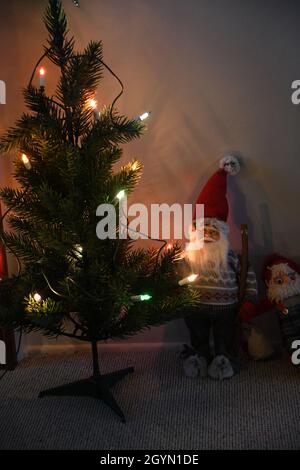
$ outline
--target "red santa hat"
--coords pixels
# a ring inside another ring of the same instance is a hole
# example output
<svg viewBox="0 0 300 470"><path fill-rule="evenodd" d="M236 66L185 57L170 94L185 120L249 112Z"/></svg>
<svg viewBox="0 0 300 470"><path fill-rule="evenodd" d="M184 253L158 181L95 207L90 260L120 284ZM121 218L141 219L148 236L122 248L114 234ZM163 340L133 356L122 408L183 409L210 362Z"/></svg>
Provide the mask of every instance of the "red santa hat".
<svg viewBox="0 0 300 470"><path fill-rule="evenodd" d="M276 265L285 264L286 264L294 271L299 274L300 274L300 270L297 264L293 261L277 253L273 253L273 254L266 258L263 269L262 278L263 276L263 281L266 283L270 281L272 274L271 268Z"/></svg>
<svg viewBox="0 0 300 470"><path fill-rule="evenodd" d="M226 195L227 191L227 175L236 175L240 169L240 165L238 159L235 157L230 155L220 159L220 168L212 175L203 188L196 201L196 204L204 204L204 219L214 219L226 223L229 209ZM196 206L194 209L193 219L195 220L196 216Z"/></svg>

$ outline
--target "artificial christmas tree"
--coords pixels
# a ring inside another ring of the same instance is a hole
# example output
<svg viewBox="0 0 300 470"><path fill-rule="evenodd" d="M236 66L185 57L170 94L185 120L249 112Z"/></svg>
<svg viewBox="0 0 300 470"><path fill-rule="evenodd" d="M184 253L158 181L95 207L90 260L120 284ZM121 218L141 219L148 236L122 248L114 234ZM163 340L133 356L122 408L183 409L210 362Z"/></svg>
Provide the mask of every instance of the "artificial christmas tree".
<svg viewBox="0 0 300 470"><path fill-rule="evenodd" d="M179 287L176 264L180 250L175 246L171 249L134 249L132 240L118 238L118 223L116 238L99 240L96 236L96 226L99 221L96 211L99 204L106 203L119 207L118 195L131 192L140 178L142 167L138 161L131 162L116 172L114 165L122 156L120 145L140 136L144 128L141 118L130 120L117 114L114 105L96 112L90 101L94 99L104 67L112 72L102 60L102 46L100 42L90 42L81 54L74 51L74 39L68 36L66 16L59 1L50 0L45 17L45 23L49 33L48 42L43 55L36 65L29 84L24 91L25 100L30 112L23 115L1 140L1 153L17 149L19 156L15 162L15 177L20 186L17 190L8 187L1 189L0 196L9 210L8 214L11 231L1 232L1 238L6 247L18 260L20 272L0 283L0 321L3 325L22 326L25 331L40 331L45 335L56 337L60 335L92 343L93 374L90 378L42 392L41 395L63 395L92 396L104 400L124 421L124 415L108 389L134 369L130 368L102 376L99 369L97 342L112 338L129 336L147 327L160 324L179 315L183 307L195 306L198 296L187 286ZM35 72L43 59L48 59L59 68L60 74L55 97L46 96L44 75L40 73L40 87L33 87Z"/></svg>

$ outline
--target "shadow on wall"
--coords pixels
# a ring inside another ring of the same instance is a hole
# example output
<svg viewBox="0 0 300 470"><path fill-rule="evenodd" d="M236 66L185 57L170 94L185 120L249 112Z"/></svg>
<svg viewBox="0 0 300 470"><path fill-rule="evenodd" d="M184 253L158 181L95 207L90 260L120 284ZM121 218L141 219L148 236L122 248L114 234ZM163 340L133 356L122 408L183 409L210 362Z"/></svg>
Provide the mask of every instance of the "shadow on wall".
<svg viewBox="0 0 300 470"><path fill-rule="evenodd" d="M228 187L228 196L230 208L229 225L230 225L231 241L233 249L239 251L241 246L240 225L246 223L248 226L249 252L249 259L254 268L257 275L260 290L263 288L260 275L265 256L274 251L274 239L269 206L264 188L258 181L251 176L251 167L246 175L247 181L247 191L242 191L243 179L241 183L240 178L231 178ZM243 158L240 154L234 153L240 158L241 164L241 172L245 170L248 164L247 159ZM254 194L258 201L257 208L248 209ZM249 214L257 215L254 221Z"/></svg>

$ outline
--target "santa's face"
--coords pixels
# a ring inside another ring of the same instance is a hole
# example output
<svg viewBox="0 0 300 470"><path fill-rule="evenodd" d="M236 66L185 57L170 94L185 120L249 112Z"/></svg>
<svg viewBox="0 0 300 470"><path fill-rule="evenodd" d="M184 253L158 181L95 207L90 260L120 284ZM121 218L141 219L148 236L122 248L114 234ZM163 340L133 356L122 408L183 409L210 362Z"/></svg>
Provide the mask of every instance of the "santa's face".
<svg viewBox="0 0 300 470"><path fill-rule="evenodd" d="M186 251L186 255L194 271L198 272L204 269L209 269L218 272L222 269L227 269L227 264L229 244L228 237L228 228L226 224L214 219L205 219L204 224L203 231L193 230L190 239L191 243ZM203 243L200 248L195 242L197 241L201 241L202 238Z"/></svg>
<svg viewBox="0 0 300 470"><path fill-rule="evenodd" d="M286 263L277 264L268 268L271 270L271 277L269 281L267 281L267 292L268 298L272 301L279 302L284 300L292 296L296 295L300 295L300 278L299 274L295 271Z"/></svg>
<svg viewBox="0 0 300 470"><path fill-rule="evenodd" d="M220 234L220 230L215 226L213 224L209 224L207 222L204 226L204 243L215 243L219 241L221 236Z"/></svg>

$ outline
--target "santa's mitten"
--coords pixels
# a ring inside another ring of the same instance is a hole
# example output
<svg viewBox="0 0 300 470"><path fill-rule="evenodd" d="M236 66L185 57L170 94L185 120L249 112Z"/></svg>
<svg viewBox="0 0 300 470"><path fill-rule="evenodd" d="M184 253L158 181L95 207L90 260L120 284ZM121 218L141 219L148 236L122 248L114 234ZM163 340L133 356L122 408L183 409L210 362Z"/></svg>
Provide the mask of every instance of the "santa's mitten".
<svg viewBox="0 0 300 470"><path fill-rule="evenodd" d="M247 323L251 323L253 318L258 315L258 310L257 305L256 305L252 302L248 300L241 305L239 312L239 317L242 322Z"/></svg>
<svg viewBox="0 0 300 470"><path fill-rule="evenodd" d="M194 378L199 377L203 378L207 376L207 362L205 358L200 356L200 357L196 354L192 356L190 356L184 360L183 366L184 372L187 377Z"/></svg>
<svg viewBox="0 0 300 470"><path fill-rule="evenodd" d="M226 356L222 355L219 355L214 358L208 369L208 373L210 377L216 380L222 380L227 378L231 378L234 374L234 371L230 361L229 360Z"/></svg>

